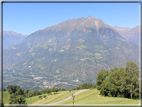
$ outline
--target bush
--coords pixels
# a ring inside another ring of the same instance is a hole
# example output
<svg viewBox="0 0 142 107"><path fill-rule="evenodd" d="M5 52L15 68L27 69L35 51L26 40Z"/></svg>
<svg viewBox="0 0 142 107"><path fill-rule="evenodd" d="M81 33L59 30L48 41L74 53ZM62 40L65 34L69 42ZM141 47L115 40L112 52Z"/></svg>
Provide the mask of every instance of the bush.
<svg viewBox="0 0 142 107"><path fill-rule="evenodd" d="M48 96L45 95L42 97L46 98Z"/></svg>
<svg viewBox="0 0 142 107"><path fill-rule="evenodd" d="M40 94L39 99L42 99L42 96Z"/></svg>

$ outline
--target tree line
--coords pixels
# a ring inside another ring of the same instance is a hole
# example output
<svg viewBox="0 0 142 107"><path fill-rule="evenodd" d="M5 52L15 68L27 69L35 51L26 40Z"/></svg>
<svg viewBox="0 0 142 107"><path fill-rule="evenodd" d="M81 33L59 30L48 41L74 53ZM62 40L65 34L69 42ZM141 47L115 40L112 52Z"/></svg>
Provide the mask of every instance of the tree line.
<svg viewBox="0 0 142 107"><path fill-rule="evenodd" d="M120 68L116 67L116 66L109 71L105 69L102 69L102 70L98 72L96 80L97 89L100 90L100 94L104 96L116 97L131 98L135 99L139 99L139 68L137 64L133 61L129 62L128 61L126 65L125 68L121 67Z"/></svg>
<svg viewBox="0 0 142 107"><path fill-rule="evenodd" d="M77 88L72 88L72 90L87 89L94 88L96 88L96 84L88 83L85 83L81 84L82 85L75 87Z"/></svg>

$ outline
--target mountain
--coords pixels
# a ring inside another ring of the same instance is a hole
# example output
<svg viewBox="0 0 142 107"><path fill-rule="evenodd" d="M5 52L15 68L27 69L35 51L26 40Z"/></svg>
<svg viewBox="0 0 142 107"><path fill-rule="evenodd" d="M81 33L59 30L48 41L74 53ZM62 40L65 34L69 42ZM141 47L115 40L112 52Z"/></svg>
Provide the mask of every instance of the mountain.
<svg viewBox="0 0 142 107"><path fill-rule="evenodd" d="M3 49L6 49L12 46L13 45L20 43L24 38L26 38L27 35L20 34L12 31L3 31Z"/></svg>
<svg viewBox="0 0 142 107"><path fill-rule="evenodd" d="M134 44L139 46L140 30L140 26L137 26L131 29L127 27L122 27L114 26L113 28L118 31L119 34L127 40Z"/></svg>
<svg viewBox="0 0 142 107"><path fill-rule="evenodd" d="M122 66L125 67L127 61L134 61L139 64L139 48L135 45L126 40L116 31L110 26L105 23L100 19L97 19L91 16L90 16L86 18L81 18L69 20L50 27L48 27L42 30L39 30L26 37L22 42L13 46L8 49L4 50L3 58L4 70L4 74L3 78L5 88L9 84L16 84L23 83L21 87L25 88L36 89L41 89L47 87L51 87L55 86L60 87L65 87L67 90L73 86L75 87L85 82L90 82L95 83L97 73L102 69L109 69L115 66L120 67ZM45 85L45 82L49 83Z"/></svg>

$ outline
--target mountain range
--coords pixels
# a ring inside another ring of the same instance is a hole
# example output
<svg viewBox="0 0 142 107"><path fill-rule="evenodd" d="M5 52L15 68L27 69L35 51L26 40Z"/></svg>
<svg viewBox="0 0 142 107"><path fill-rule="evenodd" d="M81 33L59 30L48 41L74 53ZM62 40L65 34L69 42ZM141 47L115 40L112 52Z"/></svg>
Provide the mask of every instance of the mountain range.
<svg viewBox="0 0 142 107"><path fill-rule="evenodd" d="M27 35L25 35L11 31L3 31L3 49L7 49L13 45L20 43L21 41L27 37Z"/></svg>
<svg viewBox="0 0 142 107"><path fill-rule="evenodd" d="M113 28L118 31L118 33L128 41L134 44L139 46L139 45L140 41L139 43L140 37L140 28L141 27L137 26L131 29L127 27L122 27L114 26Z"/></svg>
<svg viewBox="0 0 142 107"><path fill-rule="evenodd" d="M126 28L126 29L118 27L112 27L103 22L101 19L97 19L91 16L90 16L86 18L81 18L69 20L50 27L48 27L42 30L39 30L31 34L18 44L12 46L4 51L3 57L4 71L4 85L20 83L25 84L24 87L33 89L36 86L34 89L39 89L43 86L45 86L40 84L45 81L56 83L54 86L61 86L59 81L66 82L72 85L78 85L85 82L90 82L95 83L97 73L102 69L110 69L115 66L120 67L125 67L127 61L134 61L139 65L139 47L133 43L132 43L127 40L131 40L132 37L128 37L123 35L123 29L127 31L131 30L132 33L136 29L132 29ZM42 77L43 79L36 81L32 76L32 79L30 75L37 77ZM10 76L5 74L10 73ZM74 82L75 80L80 82ZM39 81L40 85L37 85ZM68 86L69 88L72 86ZM28 85L26 84L31 83Z"/></svg>

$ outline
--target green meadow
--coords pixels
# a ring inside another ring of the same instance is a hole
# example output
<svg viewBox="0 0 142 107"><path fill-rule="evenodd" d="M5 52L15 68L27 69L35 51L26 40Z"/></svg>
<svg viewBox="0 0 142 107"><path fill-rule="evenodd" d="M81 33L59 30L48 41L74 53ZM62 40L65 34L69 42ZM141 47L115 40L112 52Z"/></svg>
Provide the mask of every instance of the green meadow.
<svg viewBox="0 0 142 107"><path fill-rule="evenodd" d="M4 91L3 94L3 100L4 104L9 104L10 94L9 95L8 91Z"/></svg>
<svg viewBox="0 0 142 107"><path fill-rule="evenodd" d="M112 97L106 97L99 95L99 91L96 89L91 89L93 90L89 90L85 92L83 92L81 93L76 96L75 96L74 100L74 104L139 104L139 100L135 100L126 98ZM66 101L60 104L71 104L73 103L73 99L70 99Z"/></svg>
<svg viewBox="0 0 142 107"><path fill-rule="evenodd" d="M38 100L32 104L48 104L56 102L64 99L70 96L74 93L80 90L72 90L71 92L67 91L60 91L55 94L53 92L52 95L47 96L47 98L44 98L40 100Z"/></svg>
<svg viewBox="0 0 142 107"><path fill-rule="evenodd" d="M99 91L97 89L93 89L77 94L74 99L74 104L139 104L139 100L130 99L126 98L112 97L106 97L99 95ZM26 104L48 104L56 102L64 99L70 96L74 93L80 90L72 90L71 92L67 91L60 91L55 94L53 92L52 95L44 94L42 95L42 99L39 99L39 96L35 96L30 98L25 98L26 102L28 103ZM10 96L6 90L4 93L3 91L3 100L4 104L8 104ZM73 103L73 99L72 98L62 103L59 104L71 104ZM48 96L45 98L43 98L44 95Z"/></svg>

